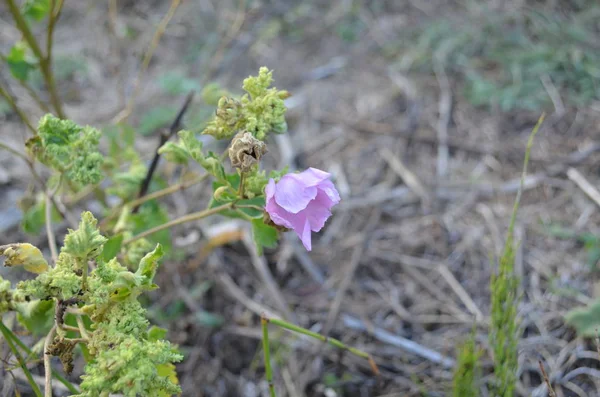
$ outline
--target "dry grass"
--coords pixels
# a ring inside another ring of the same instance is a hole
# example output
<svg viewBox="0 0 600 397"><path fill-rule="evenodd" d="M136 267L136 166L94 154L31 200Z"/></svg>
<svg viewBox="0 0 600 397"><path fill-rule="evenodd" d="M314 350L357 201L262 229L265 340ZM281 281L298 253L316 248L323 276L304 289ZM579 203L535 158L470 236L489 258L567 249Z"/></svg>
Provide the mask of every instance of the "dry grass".
<svg viewBox="0 0 600 397"><path fill-rule="evenodd" d="M500 254L519 180L526 140L540 113L515 110L509 113L473 107L463 95L461 79L441 63L427 72L402 72L393 68L384 44L403 39L403 30L433 22L437 15L460 14L463 9L452 2L409 2L356 6L344 1L294 6L292 1L241 8L238 2L184 1L169 26L142 81L132 122L137 123L144 110L182 100L165 95L155 81L171 69L197 81L215 78L231 89L238 88L241 79L265 65L275 70L276 86L291 90L288 137L271 142L269 166L292 161L295 168L317 167L334 173L343 201L308 255L294 236L288 236L265 258L255 256L242 240L208 251L199 236L213 231L211 224L182 226L172 231L177 246L187 259L166 262L157 282L162 288L148 298L156 322L170 329L169 336L187 354L178 371L184 395L221 396L258 396L266 390L260 352L260 311L269 311L310 329L327 333L373 354L381 369L381 379L374 379L364 362L285 332L271 345L279 396L321 396L326 386L345 396L449 396L456 349L476 323L476 341L486 349L482 357L484 382L490 379L491 359L486 345L489 305L490 260ZM547 392L539 364L540 359L558 396L582 396L598 394L598 356L594 343L577 338L562 318L565 312L596 299L598 273L586 263L587 254L577 239L560 239L549 232L555 224L579 232L599 233L599 207L567 172L572 168L593 187L600 182L596 165L600 159L600 107L597 101L577 108L566 102L560 115L549 101L547 122L537 136L515 233L520 242L515 267L521 279L520 395L544 396ZM169 2L124 2L110 25L104 5L68 2L57 34L56 55L78 55L87 63L87 73L64 80L61 86L66 112L78 122L103 125L123 107L118 90L132 86L143 50ZM9 179L0 186L0 197L16 197L28 178L16 161L0 151L0 175L4 169ZM202 187L175 194L171 200L174 215L201 208ZM0 126L1 135L18 146L25 131L10 114ZM1 49L17 35L0 16ZM208 311L224 317L224 326L211 328L200 313ZM140 138L140 148L150 156L158 137ZM2 233L0 244L23 238L14 227ZM3 215L15 210L7 198L0 206ZM211 53L222 57L219 66L211 66ZM36 105L22 99L25 109Z"/></svg>

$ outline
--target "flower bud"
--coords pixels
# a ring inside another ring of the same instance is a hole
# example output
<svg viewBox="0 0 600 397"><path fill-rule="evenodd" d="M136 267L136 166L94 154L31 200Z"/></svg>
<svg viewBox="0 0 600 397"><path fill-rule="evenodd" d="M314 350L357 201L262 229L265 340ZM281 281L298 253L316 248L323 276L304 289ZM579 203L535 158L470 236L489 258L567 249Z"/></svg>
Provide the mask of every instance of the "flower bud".
<svg viewBox="0 0 600 397"><path fill-rule="evenodd" d="M258 163L260 159L267 151L266 145L261 141L255 138L250 132L242 131L237 134L232 140L229 150L229 157L233 167L239 168L242 172L246 172L250 171L253 165Z"/></svg>
<svg viewBox="0 0 600 397"><path fill-rule="evenodd" d="M219 186L213 193L213 198L218 201L222 199L225 193L226 194L228 190L228 187L226 186Z"/></svg>

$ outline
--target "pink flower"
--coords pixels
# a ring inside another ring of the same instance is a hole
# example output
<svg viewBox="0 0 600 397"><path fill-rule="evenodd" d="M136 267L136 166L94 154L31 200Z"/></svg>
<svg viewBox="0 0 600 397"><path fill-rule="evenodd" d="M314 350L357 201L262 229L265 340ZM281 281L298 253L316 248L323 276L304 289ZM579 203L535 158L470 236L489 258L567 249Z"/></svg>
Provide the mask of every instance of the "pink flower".
<svg viewBox="0 0 600 397"><path fill-rule="evenodd" d="M311 232L317 232L322 229L326 221L331 215L330 209L340 201L340 197L333 183L329 180L330 174L314 168L310 168L298 174L291 173L284 175L277 184L272 178L268 183L265 190L266 196L266 210L274 224L294 230L307 250L311 251Z"/></svg>

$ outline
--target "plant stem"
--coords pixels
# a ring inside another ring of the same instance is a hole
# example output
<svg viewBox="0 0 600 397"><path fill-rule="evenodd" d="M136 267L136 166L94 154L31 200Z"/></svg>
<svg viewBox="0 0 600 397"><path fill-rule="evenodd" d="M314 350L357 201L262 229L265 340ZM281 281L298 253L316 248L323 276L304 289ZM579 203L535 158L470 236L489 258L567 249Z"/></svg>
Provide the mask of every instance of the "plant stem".
<svg viewBox="0 0 600 397"><path fill-rule="evenodd" d="M37 397L42 397L42 393L37 384L34 380L22 356L14 344L14 340L11 337L12 331L6 327L2 321L0 321L0 332L4 337L10 349L17 359L17 360L36 396Z"/></svg>
<svg viewBox="0 0 600 397"><path fill-rule="evenodd" d="M261 317L264 321L269 322L282 328L302 334L327 343L340 349L345 350L359 357L367 359L375 375L379 376L379 369L370 354L361 350L348 346L339 340L309 330L285 321L280 319L270 318L263 314Z"/></svg>
<svg viewBox="0 0 600 397"><path fill-rule="evenodd" d="M2 85L0 85L0 95L6 100L13 110L19 117L28 128L35 135L37 135L37 130L33 126L23 111L19 108L14 99Z"/></svg>
<svg viewBox="0 0 600 397"><path fill-rule="evenodd" d="M241 172L240 176L240 180L238 189L238 193L239 199L244 199L244 192L245 176L246 176L245 172Z"/></svg>
<svg viewBox="0 0 600 397"><path fill-rule="evenodd" d="M50 192L46 192L45 214L46 232L47 232L48 244L51 252L51 256L55 266L58 259L58 254L55 236L52 227L51 217L52 209L52 196Z"/></svg>
<svg viewBox="0 0 600 397"><path fill-rule="evenodd" d="M87 340L85 341L89 340L89 335L85 327L85 325L81 316L82 315L76 315L76 319L78 326L78 328L83 339Z"/></svg>
<svg viewBox="0 0 600 397"><path fill-rule="evenodd" d="M191 102L196 92L192 91L187 95L185 102L176 116L167 133L162 133L157 147L155 151L153 159L138 193L138 198L143 197L147 192L149 188L152 177L158 165L160 158L159 150L177 131L181 123L181 121ZM139 204L138 206L134 206L132 212L135 213L139 210Z"/></svg>
<svg viewBox="0 0 600 397"><path fill-rule="evenodd" d="M131 208L138 206L148 201L166 196L181 190L184 190L207 179L211 175L207 174L203 174L203 175L186 182L182 182L154 192L126 203L124 203L113 209L109 215L108 215L100 222L99 227L102 231L105 228L108 221L114 218L123 207L127 206Z"/></svg>
<svg viewBox="0 0 600 397"><path fill-rule="evenodd" d="M15 0L6 0L6 2L15 22L17 27L29 45L39 62L41 72L44 78L50 97L50 101L57 112L57 116L62 119L66 118L61 105L53 75L49 56L44 55L40 47L18 7ZM52 21L58 18L58 14L55 15L52 9L49 17L52 24L55 24ZM51 40L51 31L48 38ZM62 1L60 3L62 6Z"/></svg>
<svg viewBox="0 0 600 397"><path fill-rule="evenodd" d="M265 367L265 376L268 383L270 397L276 397L273 381L273 377L271 364L270 357L270 350L268 332L268 325L269 321L264 315L261 317L262 335L262 339L264 355Z"/></svg>
<svg viewBox="0 0 600 397"><path fill-rule="evenodd" d="M44 397L52 397L52 375L51 360L51 356L48 352L49 347L51 343L52 343L54 339L54 335L56 331L56 324L51 329L47 336L45 340L44 347L44 359L45 381L45 390Z"/></svg>
<svg viewBox="0 0 600 397"><path fill-rule="evenodd" d="M234 203L227 203L220 206L208 209L194 213L186 215L150 229L143 232L124 241L122 245L126 245L157 232L163 230L167 229L171 227L188 222L198 220L218 213L227 209L231 209Z"/></svg>

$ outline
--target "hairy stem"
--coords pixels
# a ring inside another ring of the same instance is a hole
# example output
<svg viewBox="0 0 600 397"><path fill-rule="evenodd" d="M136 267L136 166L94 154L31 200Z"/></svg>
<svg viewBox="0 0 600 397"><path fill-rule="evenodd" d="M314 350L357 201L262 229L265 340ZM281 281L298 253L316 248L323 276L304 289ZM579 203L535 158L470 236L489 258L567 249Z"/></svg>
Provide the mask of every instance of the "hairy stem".
<svg viewBox="0 0 600 397"><path fill-rule="evenodd" d="M218 213L225 210L232 208L233 203L227 203L220 206L208 209L194 213L186 215L150 229L143 232L124 241L122 245L126 245L157 232L163 230L168 229L174 226L188 222L198 220Z"/></svg>
<svg viewBox="0 0 600 397"><path fill-rule="evenodd" d="M56 240L52 226L51 216L52 210L52 196L50 192L46 192L45 214L45 218L47 237L52 259L55 265L58 258L58 254Z"/></svg>
<svg viewBox="0 0 600 397"><path fill-rule="evenodd" d="M262 336L262 340L264 356L265 366L265 376L268 383L270 397L276 397L273 381L273 376L270 358L270 350L268 332L268 321L265 316L261 316Z"/></svg>
<svg viewBox="0 0 600 397"><path fill-rule="evenodd" d="M53 342L56 329L56 324L51 329L47 336L45 340L44 347L44 359L45 381L45 388L44 397L52 397L52 375L51 360L51 356L48 352L49 346Z"/></svg>
<svg viewBox="0 0 600 397"><path fill-rule="evenodd" d="M76 315L76 320L78 325L78 329L83 339L87 340L85 341L89 340L89 335L87 331L81 315Z"/></svg>

